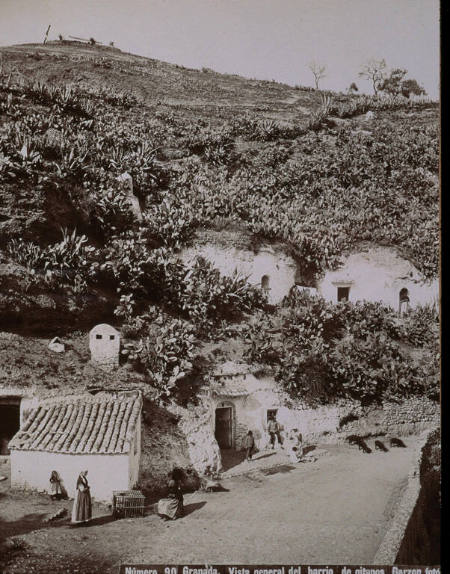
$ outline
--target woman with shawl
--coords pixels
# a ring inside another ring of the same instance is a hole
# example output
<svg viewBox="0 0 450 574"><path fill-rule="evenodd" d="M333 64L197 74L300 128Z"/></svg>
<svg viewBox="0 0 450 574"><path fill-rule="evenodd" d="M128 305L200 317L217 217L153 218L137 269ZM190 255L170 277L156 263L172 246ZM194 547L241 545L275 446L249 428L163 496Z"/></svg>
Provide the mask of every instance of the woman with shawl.
<svg viewBox="0 0 450 574"><path fill-rule="evenodd" d="M157 506L157 513L166 520L171 519L175 520L183 515L183 496L181 488L181 482L183 477L181 469L176 469L168 474L169 478L168 485L168 492L166 498L160 499Z"/></svg>
<svg viewBox="0 0 450 574"><path fill-rule="evenodd" d="M76 487L76 493L73 507L71 520L73 524L79 524L88 522L92 517L92 507L90 490L87 478L88 471L86 470L81 472L77 480Z"/></svg>

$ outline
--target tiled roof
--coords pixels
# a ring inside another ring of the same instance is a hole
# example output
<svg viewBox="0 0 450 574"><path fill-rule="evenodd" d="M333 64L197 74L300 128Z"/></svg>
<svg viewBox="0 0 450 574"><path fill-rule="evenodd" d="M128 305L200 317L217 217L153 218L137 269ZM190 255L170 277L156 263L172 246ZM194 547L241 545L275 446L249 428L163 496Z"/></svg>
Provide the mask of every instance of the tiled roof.
<svg viewBox="0 0 450 574"><path fill-rule="evenodd" d="M229 381L223 384L213 384L211 387L212 392L220 396L244 396L249 395L251 391L249 391L246 387L245 381L241 380Z"/></svg>
<svg viewBox="0 0 450 574"><path fill-rule="evenodd" d="M227 361L218 365L217 365L212 373L214 377L225 377L243 375L253 373L256 369L249 365L245 363L239 363L232 361Z"/></svg>
<svg viewBox="0 0 450 574"><path fill-rule="evenodd" d="M210 383L210 389L212 393L218 396L231 397L245 396L256 392L273 388L273 381L269 380L261 380L256 378L253 374L249 373L250 374L236 375L231 375L218 377Z"/></svg>
<svg viewBox="0 0 450 574"><path fill-rule="evenodd" d="M95 395L81 395L43 401L39 403L32 409L22 427L8 444L9 449L80 454L121 454L129 452L139 419L139 415L142 407L142 398L138 391L130 392L102 392Z"/></svg>

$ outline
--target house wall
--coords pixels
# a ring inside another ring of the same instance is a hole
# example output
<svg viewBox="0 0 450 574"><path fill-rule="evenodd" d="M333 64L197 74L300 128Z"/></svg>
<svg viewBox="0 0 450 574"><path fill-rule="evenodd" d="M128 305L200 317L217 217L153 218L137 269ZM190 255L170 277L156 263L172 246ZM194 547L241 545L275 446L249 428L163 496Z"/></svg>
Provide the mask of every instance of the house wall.
<svg viewBox="0 0 450 574"><path fill-rule="evenodd" d="M223 275L230 276L236 270L241 274L248 277L249 284L256 287L261 287L262 276L269 276L269 285L268 298L270 303L277 304L287 295L296 281L297 267L294 260L282 252L275 252L270 247L261 249L256 255L253 251L231 247L219 246L212 244L197 246L183 250L180 255L181 260L187 265L192 264L196 257L201 256L213 264Z"/></svg>
<svg viewBox="0 0 450 574"><path fill-rule="evenodd" d="M318 285L318 291L327 301L337 303L337 291L339 283L350 285L349 300L354 302L363 300L375 302L380 301L385 305L392 307L395 311L399 311L399 291L404 288L408 289L411 307L427 304L439 304L439 285L437 280L431 281L424 281L413 265L398 256L391 250L384 248L373 248L366 252L350 255L339 270L328 271Z"/></svg>
<svg viewBox="0 0 450 574"><path fill-rule="evenodd" d="M13 449L11 453L11 486L16 488L31 489L45 492L49 492L49 478L52 470L56 470L59 474L70 497L74 497L77 478L82 470L88 470L88 479L93 497L98 501L111 502L113 490L127 490L133 486L129 481L130 458L128 454L101 455L97 454L75 454L53 453L38 451L23 451Z"/></svg>

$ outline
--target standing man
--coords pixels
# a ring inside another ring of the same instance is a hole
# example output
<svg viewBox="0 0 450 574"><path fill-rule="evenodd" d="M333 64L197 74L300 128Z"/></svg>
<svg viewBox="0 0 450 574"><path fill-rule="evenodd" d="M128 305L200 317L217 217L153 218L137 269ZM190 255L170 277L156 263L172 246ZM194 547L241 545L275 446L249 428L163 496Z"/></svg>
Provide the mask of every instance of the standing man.
<svg viewBox="0 0 450 574"><path fill-rule="evenodd" d="M244 440L244 444L246 451L246 458L247 462L252 460L252 456L255 445L253 434L251 430L249 430Z"/></svg>
<svg viewBox="0 0 450 574"><path fill-rule="evenodd" d="M276 419L276 415L272 415L268 423L268 430L270 437L271 448L274 449L275 447L275 438L277 438L279 446L283 449L283 441L280 432L280 426Z"/></svg>

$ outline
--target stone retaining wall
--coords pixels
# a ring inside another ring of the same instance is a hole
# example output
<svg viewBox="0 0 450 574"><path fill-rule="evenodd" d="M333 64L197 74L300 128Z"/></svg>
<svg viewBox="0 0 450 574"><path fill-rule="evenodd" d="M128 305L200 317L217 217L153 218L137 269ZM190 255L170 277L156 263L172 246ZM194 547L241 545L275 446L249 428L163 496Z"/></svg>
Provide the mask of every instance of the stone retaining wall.
<svg viewBox="0 0 450 574"><path fill-rule="evenodd" d="M418 499L407 525L401 545L395 561L398 564L417 564L439 565L441 558L440 540L441 536L441 440L440 431L436 430L430 436L422 452L422 460L420 468L420 482L421 486Z"/></svg>
<svg viewBox="0 0 450 574"><path fill-rule="evenodd" d="M374 564L394 564L403 540L409 520L413 512L419 496L421 486L420 481L420 470L424 446L427 442L430 435L435 429L429 429L421 434L413 456L413 464L408 476L407 483L404 489L396 509L389 528L382 542L371 563Z"/></svg>
<svg viewBox="0 0 450 574"><path fill-rule="evenodd" d="M436 428L440 423L440 404L423 397L415 397L404 400L400 403L394 402L385 403L382 407L362 407L358 405L348 411L359 418L346 424L338 430L346 435L341 438L344 439L349 434L384 433L403 436L413 434L418 434L427 429Z"/></svg>

